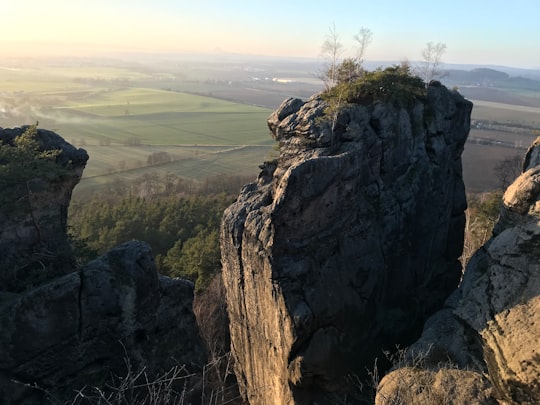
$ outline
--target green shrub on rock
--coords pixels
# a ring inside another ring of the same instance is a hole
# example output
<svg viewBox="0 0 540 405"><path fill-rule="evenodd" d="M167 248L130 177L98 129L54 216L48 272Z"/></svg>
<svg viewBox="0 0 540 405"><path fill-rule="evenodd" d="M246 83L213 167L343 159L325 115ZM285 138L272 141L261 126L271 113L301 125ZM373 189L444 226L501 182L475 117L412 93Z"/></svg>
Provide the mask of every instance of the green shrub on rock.
<svg viewBox="0 0 540 405"><path fill-rule="evenodd" d="M332 100L340 100L341 105L349 103L367 105L377 101L388 102L394 103L400 105L407 105L416 98L426 96L426 84L421 78L412 74L409 64L403 63L384 69L379 68L373 71L365 71L358 77L351 81L345 80L338 82L338 84L324 93L322 97L332 104Z"/></svg>

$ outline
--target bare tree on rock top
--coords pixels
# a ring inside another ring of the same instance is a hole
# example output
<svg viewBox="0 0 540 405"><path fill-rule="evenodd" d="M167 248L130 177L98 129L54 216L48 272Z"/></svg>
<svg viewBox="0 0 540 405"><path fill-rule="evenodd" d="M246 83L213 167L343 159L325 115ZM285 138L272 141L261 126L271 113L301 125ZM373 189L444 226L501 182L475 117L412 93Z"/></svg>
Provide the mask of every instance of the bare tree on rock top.
<svg viewBox="0 0 540 405"><path fill-rule="evenodd" d="M324 42L323 43L321 49L322 54L328 61L328 66L325 70L322 76L326 89L332 88L337 82L339 59L343 51L343 45L340 41L339 35L334 24L329 27L329 31Z"/></svg>
<svg viewBox="0 0 540 405"><path fill-rule="evenodd" d="M358 33L353 36L357 46L356 51L355 61L358 67L361 68L363 63L366 50L370 43L372 42L373 34L371 30L365 27L361 27L358 32Z"/></svg>
<svg viewBox="0 0 540 405"><path fill-rule="evenodd" d="M328 35L322 45L321 50L323 57L328 60L321 77L327 91L339 83L345 82L349 82L361 76L363 70L362 66L366 49L372 41L372 31L362 26L353 38L356 43L356 51L354 57L349 57L340 62L340 57L344 51L344 46L340 41L340 37L336 30L335 24L331 24Z"/></svg>
<svg viewBox="0 0 540 405"><path fill-rule="evenodd" d="M436 43L430 41L422 51L423 62L421 64L419 68L419 75L427 84L441 73L439 69L442 64L442 58L447 49L446 44L440 42Z"/></svg>

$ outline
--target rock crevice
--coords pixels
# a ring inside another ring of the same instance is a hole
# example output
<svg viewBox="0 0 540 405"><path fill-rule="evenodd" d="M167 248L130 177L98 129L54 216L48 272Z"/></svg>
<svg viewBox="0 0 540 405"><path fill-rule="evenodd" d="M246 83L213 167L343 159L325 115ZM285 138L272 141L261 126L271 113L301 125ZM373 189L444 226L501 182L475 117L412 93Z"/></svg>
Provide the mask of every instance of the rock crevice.
<svg viewBox="0 0 540 405"><path fill-rule="evenodd" d="M429 358L431 348L436 347L447 352L447 364L426 368L425 374L447 376L458 371L468 376L462 380L450 380L438 387L428 383L424 390L435 390L441 394L457 391L460 402L485 405L501 403L508 404L536 404L540 402L540 359L539 350L540 324L537 320L540 309L540 210L539 206L540 190L538 177L540 149L540 140L536 140L527 153L524 171L506 191L503 197L499 221L495 226L492 238L474 254L467 266L461 285L447 300L445 310L436 313L426 324L421 338L409 348L409 352L423 353ZM379 388L377 403L381 405L391 403L400 393L400 387L413 384L411 378L406 376L407 366L394 371L384 378Z"/></svg>

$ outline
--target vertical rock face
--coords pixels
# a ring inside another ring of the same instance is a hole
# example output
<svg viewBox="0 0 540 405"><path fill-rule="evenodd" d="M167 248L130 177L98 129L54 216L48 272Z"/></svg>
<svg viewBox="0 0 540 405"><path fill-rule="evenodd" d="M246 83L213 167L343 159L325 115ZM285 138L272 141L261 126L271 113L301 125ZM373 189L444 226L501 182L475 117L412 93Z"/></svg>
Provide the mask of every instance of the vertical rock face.
<svg viewBox="0 0 540 405"><path fill-rule="evenodd" d="M85 387L101 386L111 375L127 376L126 361L130 363L134 372L144 369L150 377L169 371L173 366L185 366L188 371L197 371L205 363L205 353L192 310L193 298L193 284L187 281L160 276L156 271L150 247L143 242L133 241L119 246L90 263L79 271L65 275L22 295L0 296L0 398L7 404L22 404L43 403L43 391L58 398L73 399L75 390ZM36 385L41 390L31 390L31 385Z"/></svg>
<svg viewBox="0 0 540 405"><path fill-rule="evenodd" d="M88 156L85 150L75 148L55 133L47 130L39 129L37 135L41 151L61 151L56 160L58 167L65 169L61 174L55 175L51 173L35 173L36 178L40 176L47 177L47 184L41 185L39 190L30 191L24 198L19 197L17 189L26 187L18 181L8 178L2 179L2 190L4 198L9 193L15 195L8 204L4 200L0 215L0 278L3 282L0 291L10 282L9 278L24 278L24 274L14 274L15 268L19 267L19 258L24 257L34 257L36 262L47 263L53 260L50 256L51 251L56 252L67 249L66 231L68 209L72 191L81 178ZM14 139L22 135L28 127L5 129L0 128L0 144L12 144Z"/></svg>
<svg viewBox="0 0 540 405"><path fill-rule="evenodd" d="M422 337L408 350L426 354L428 360L434 352L444 353L444 360L451 363L451 367L434 364L424 372L444 376L457 372L468 374L467 380L447 381L436 388L441 394L459 391L463 392L462 403L473 403L485 405L496 403L525 404L540 404L540 230L540 137L527 152L523 172L505 192L500 216L492 237L471 259L466 269L462 283L446 302L445 309L438 312L427 322ZM377 397L377 404L390 404L400 393L400 388L412 384L411 378L402 378L407 369L403 368L393 372L382 380Z"/></svg>
<svg viewBox="0 0 540 405"><path fill-rule="evenodd" d="M35 170L40 186L25 195L26 205L24 210L17 210L17 202L6 198L7 204L0 205L0 403L8 405L55 403L71 403L79 389L103 386L111 381L111 376L125 377L128 384L126 361L130 362L132 374L144 370L150 380L176 367L186 367L186 373L202 370L207 356L192 312L194 283L158 275L150 247L144 242L131 241L114 249L80 269L75 269L72 263L66 232L67 213L73 187L78 183L88 156L84 150L77 150L51 131L38 130L40 151L62 150L50 166L51 173ZM19 263L40 264L33 274L51 273L37 285L25 278L25 269ZM0 141L11 146L14 138L23 134L26 128L0 129ZM20 182L11 184L11 178L2 171L5 193L20 186ZM31 164L25 182L35 181ZM54 259L64 250L68 250L62 263ZM10 162L0 158L0 166ZM137 383L145 384L142 374ZM45 252L46 256L34 257Z"/></svg>
<svg viewBox="0 0 540 405"><path fill-rule="evenodd" d="M461 155L468 132L472 104L458 94L440 86L429 86L426 99L417 100L406 108L380 102L365 106L345 106L331 123L322 116L326 103L316 96L305 102L298 99L288 99L269 117L268 125L280 146L279 160L263 165L258 181L245 187L223 217L221 241L224 280L227 292L232 347L237 367L236 373L243 393L251 404L287 403L307 403L313 399L334 400L349 390L346 376L362 375L384 348L412 341L420 332L424 320L441 305L460 280L461 269L458 259L461 253L466 202L462 178Z"/></svg>

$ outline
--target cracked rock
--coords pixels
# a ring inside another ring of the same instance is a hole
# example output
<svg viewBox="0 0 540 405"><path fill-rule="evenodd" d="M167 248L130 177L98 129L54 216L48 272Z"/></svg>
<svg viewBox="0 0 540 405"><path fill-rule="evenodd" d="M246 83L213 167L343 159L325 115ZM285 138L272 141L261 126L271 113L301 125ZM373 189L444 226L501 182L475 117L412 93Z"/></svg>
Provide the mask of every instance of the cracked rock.
<svg viewBox="0 0 540 405"><path fill-rule="evenodd" d="M363 377L383 349L413 342L420 334L424 320L440 307L459 282L461 271L459 260L463 243L465 193L462 178L461 155L468 132L472 103L441 86L430 88L425 99L418 99L407 108L385 103L345 106L339 115L334 129L322 116L326 105L318 95L305 102L295 99L286 100L268 119L269 128L280 146L280 156L273 171L264 173L265 181L248 185L224 215L221 232L223 275L227 296L232 346L240 389L250 404L284 404L331 403L356 389L348 384L350 374Z"/></svg>
<svg viewBox="0 0 540 405"><path fill-rule="evenodd" d="M446 308L436 313L426 324L421 338L409 348L409 360L404 366L410 366L413 362L413 353L425 353L428 360L433 346L446 353L445 364L428 367L423 372L432 380L423 390L428 391L434 388L435 375L446 382L438 390L446 393L461 392L461 403L473 403L481 405L502 404L520 404L531 405L540 403L540 215L537 202L540 196L540 188L534 183L540 166L531 166L534 162L539 163L538 159L540 148L540 137L533 144L527 153L524 171L506 191L503 198L500 219L495 227L493 237L474 254L466 268L462 283L446 302ZM376 404L390 404L401 388L414 385L413 377L402 367L382 379ZM459 372L466 372L469 377L462 379L449 378ZM395 385L395 381L401 381L401 386ZM420 398L415 398L415 402L421 403Z"/></svg>

